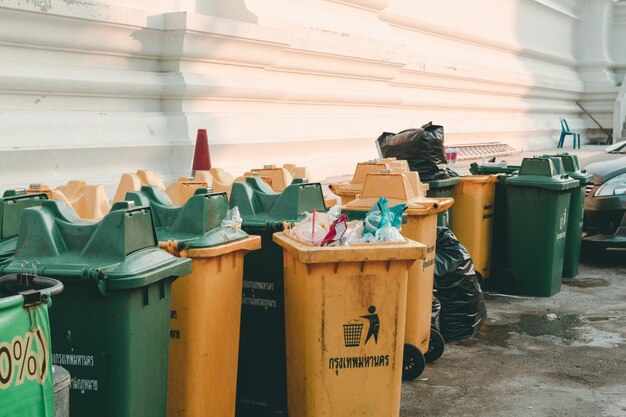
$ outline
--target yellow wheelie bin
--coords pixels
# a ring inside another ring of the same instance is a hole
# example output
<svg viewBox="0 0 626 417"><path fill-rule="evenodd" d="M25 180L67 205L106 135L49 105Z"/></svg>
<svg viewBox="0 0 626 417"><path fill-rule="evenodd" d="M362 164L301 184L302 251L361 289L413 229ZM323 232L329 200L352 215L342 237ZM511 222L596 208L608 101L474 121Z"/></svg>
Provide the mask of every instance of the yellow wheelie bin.
<svg viewBox="0 0 626 417"><path fill-rule="evenodd" d="M103 185L97 184L88 184L82 180L72 180L65 184L52 189L46 184L30 184L26 192L30 194L45 193L49 199L61 200L73 208L80 218L91 221L100 221L111 209L106 192Z"/></svg>
<svg viewBox="0 0 626 417"><path fill-rule="evenodd" d="M322 247L308 246L294 239L286 231L273 234L273 240L283 248L286 334L288 413L290 417L399 417L406 295L408 271L415 260L424 258L426 246L409 240L398 243L366 244L355 246Z"/></svg>
<svg viewBox="0 0 626 417"><path fill-rule="evenodd" d="M168 417L188 417L207 416L234 417L235 413L238 355L241 313L241 294L243 283L243 260L245 253L261 248L260 236L250 236L236 227L225 227L221 225L228 210L227 193L211 193L206 189L200 189L181 207L172 205L165 193L156 187L144 186L141 191L128 193L126 199L142 205L150 205L153 212L160 247L181 258L192 258L192 273L177 280L172 287L172 298L167 413Z"/></svg>
<svg viewBox="0 0 626 417"><path fill-rule="evenodd" d="M287 170L294 179L306 179L311 180L311 175L307 167L297 166L293 163L283 163L283 168Z"/></svg>
<svg viewBox="0 0 626 417"><path fill-rule="evenodd" d="M329 184L330 190L341 198L341 204L344 205L354 200L360 195L363 188L364 182L368 174L373 173L387 172L402 173L410 173L408 161L404 160L398 160L394 158L385 158L383 159L376 159L365 162L358 163L355 169L352 180L348 182L336 183ZM423 195L424 191L428 189L427 185L422 185L420 189L415 190L416 194Z"/></svg>
<svg viewBox="0 0 626 417"><path fill-rule="evenodd" d="M166 187L166 192L174 205L184 205L199 188L210 188L210 186L207 182L194 180L194 177L181 177Z"/></svg>
<svg viewBox="0 0 626 417"><path fill-rule="evenodd" d="M154 186L162 190L166 190L166 186L160 176L149 170L137 170L135 174L131 173L123 173L115 193L113 200L115 202L124 201L127 192L139 191L143 185Z"/></svg>
<svg viewBox="0 0 626 417"><path fill-rule="evenodd" d="M451 209L451 229L461 243L465 246L472 258L480 283L489 277L489 269L491 258L495 194L496 186L498 179L497 175L471 175L461 177L461 182L454 187L453 191L454 205Z"/></svg>
<svg viewBox="0 0 626 417"><path fill-rule="evenodd" d="M444 352L444 340L440 333L431 326L432 303L436 238L437 215L451 207L455 201L451 198L427 198L416 195L415 190L420 188L419 180L415 171L406 174L394 173L368 174L365 180L361 197L344 206L342 210L348 213L349 219L362 219L381 196L388 198L390 207L402 203L407 204L407 222L401 226L401 234L407 238L423 243L427 246L425 259L415 263L409 271L408 288L407 314L405 334L405 363L403 371L403 379L416 379L422 372L426 362L436 361ZM413 182L417 181L417 187L411 184L411 176L413 176Z"/></svg>
<svg viewBox="0 0 626 417"><path fill-rule="evenodd" d="M383 170L390 170L389 165L385 162L378 160L370 160L372 161L358 163L355 169L352 180L348 182L329 184L329 187L332 192L341 198L341 204L344 205L356 199L361 193L366 176L370 173L379 173Z"/></svg>
<svg viewBox="0 0 626 417"><path fill-rule="evenodd" d="M266 165L261 169L252 169L250 173L255 173L269 185L276 192L282 192L288 186L293 182L293 178L289 171L285 168L276 167L275 165Z"/></svg>
<svg viewBox="0 0 626 417"><path fill-rule="evenodd" d="M233 176L221 168L216 168L214 167L209 170L199 170L195 172L194 179L195 181L206 182L208 187L212 188L214 192L226 192L229 198L234 178Z"/></svg>

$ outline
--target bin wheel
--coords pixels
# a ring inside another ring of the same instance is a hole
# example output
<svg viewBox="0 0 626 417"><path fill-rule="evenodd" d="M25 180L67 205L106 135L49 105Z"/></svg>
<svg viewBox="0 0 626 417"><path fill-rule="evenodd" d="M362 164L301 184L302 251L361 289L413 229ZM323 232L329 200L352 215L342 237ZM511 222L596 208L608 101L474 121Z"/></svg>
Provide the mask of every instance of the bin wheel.
<svg viewBox="0 0 626 417"><path fill-rule="evenodd" d="M439 332L435 327L431 327L431 333L429 341L429 346L428 350L424 355L426 362L433 362L440 358L444 352L445 348L445 344L443 336Z"/></svg>
<svg viewBox="0 0 626 417"><path fill-rule="evenodd" d="M477 280L482 289L486 284L486 281L480 272L476 271L475 273L476 273Z"/></svg>
<svg viewBox="0 0 626 417"><path fill-rule="evenodd" d="M425 367L425 361L424 356L421 352L416 346L409 344L404 344L403 364L402 377L403 380L412 380L416 379L420 375L421 375Z"/></svg>
<svg viewBox="0 0 626 417"><path fill-rule="evenodd" d="M502 271L499 284L500 290L501 292L509 294L517 294L519 290L520 280L519 276L512 270L508 269Z"/></svg>

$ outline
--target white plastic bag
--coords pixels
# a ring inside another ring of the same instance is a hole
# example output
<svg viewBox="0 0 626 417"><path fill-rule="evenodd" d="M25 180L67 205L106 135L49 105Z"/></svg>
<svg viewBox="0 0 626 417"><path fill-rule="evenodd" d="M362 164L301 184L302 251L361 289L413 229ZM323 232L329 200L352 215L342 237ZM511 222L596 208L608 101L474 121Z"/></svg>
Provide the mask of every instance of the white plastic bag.
<svg viewBox="0 0 626 417"><path fill-rule="evenodd" d="M221 226L223 227L230 228L236 231L240 230L242 225L243 221L237 206L227 211L226 217L222 221Z"/></svg>

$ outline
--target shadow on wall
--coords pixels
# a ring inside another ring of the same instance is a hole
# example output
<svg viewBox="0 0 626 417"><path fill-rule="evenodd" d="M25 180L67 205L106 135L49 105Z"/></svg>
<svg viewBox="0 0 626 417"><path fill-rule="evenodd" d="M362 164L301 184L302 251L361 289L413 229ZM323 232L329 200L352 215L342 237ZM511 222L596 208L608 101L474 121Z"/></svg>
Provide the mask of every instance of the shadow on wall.
<svg viewBox="0 0 626 417"><path fill-rule="evenodd" d="M247 31L247 25L232 25L222 19L231 19L255 25L258 19L254 14L248 11L243 0L230 0L228 1L209 1L197 2L193 10L168 13L148 17L147 27L134 32L132 37L143 45L143 49L152 50L156 43L160 52L158 66L162 80L162 89L160 97L160 110L166 119L168 136L171 149L168 168L170 172L179 173L186 172L191 162L197 129L204 128L208 132L212 154L221 147L211 142L223 128L220 124L220 105L222 99L232 86L224 83L224 77L215 77L210 74L223 74L223 70L215 70L213 66L227 63L237 65L241 57L241 48L233 49L231 39L245 39L251 36Z"/></svg>

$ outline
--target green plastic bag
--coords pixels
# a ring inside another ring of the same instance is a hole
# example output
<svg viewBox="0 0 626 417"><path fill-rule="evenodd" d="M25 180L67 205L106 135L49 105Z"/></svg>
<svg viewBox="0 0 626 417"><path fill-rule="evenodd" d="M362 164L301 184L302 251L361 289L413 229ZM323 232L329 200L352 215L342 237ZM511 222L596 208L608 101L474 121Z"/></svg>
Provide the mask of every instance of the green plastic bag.
<svg viewBox="0 0 626 417"><path fill-rule="evenodd" d="M35 278L35 289L20 288L16 285L17 275L7 275L0 278L0 414L4 416L53 417L53 387L52 364L48 310L51 301L50 294L60 292L62 284L55 280ZM37 290L38 283L51 288Z"/></svg>
<svg viewBox="0 0 626 417"><path fill-rule="evenodd" d="M391 226L397 229L401 229L402 219L402 215L406 208L406 204L400 204L390 208L388 206L388 200L384 197L380 197L376 204L369 210L365 217L363 234L369 234L374 236L378 230Z"/></svg>

